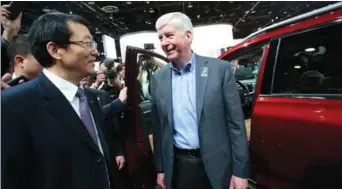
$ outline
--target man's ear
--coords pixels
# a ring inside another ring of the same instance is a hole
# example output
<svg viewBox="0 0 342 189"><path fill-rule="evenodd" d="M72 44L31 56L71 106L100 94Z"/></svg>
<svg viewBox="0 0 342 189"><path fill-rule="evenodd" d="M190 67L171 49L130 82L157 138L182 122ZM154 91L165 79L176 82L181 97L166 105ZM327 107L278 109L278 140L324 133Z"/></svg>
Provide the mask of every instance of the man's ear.
<svg viewBox="0 0 342 189"><path fill-rule="evenodd" d="M24 67L24 61L25 57L20 55L16 55L14 58L14 66L18 66L22 68Z"/></svg>
<svg viewBox="0 0 342 189"><path fill-rule="evenodd" d="M187 31L186 30L185 35L189 40L191 43L193 39L192 31L191 33L191 31Z"/></svg>
<svg viewBox="0 0 342 189"><path fill-rule="evenodd" d="M53 58L58 60L61 59L60 49L58 45L56 43L52 42L48 42L46 45L46 47L48 52Z"/></svg>

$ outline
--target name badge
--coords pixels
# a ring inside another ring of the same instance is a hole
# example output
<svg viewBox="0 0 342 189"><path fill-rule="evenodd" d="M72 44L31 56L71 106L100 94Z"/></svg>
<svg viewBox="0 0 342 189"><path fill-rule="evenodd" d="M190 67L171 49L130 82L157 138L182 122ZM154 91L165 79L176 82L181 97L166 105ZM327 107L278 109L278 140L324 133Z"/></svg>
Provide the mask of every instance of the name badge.
<svg viewBox="0 0 342 189"><path fill-rule="evenodd" d="M204 67L202 68L201 69L201 76L203 77L207 77L208 75L208 67Z"/></svg>

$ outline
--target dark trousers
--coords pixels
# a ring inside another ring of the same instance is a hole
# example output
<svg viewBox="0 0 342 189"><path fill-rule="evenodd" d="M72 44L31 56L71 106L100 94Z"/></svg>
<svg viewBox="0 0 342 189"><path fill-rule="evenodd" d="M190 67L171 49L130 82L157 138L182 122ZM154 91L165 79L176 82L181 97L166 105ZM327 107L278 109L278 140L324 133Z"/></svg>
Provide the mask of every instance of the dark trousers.
<svg viewBox="0 0 342 189"><path fill-rule="evenodd" d="M177 149L175 149L174 170L173 169L172 189L212 189L212 187L208 177L204 168L204 164L203 163L200 156L199 150L198 149L198 153L192 153L185 151Z"/></svg>

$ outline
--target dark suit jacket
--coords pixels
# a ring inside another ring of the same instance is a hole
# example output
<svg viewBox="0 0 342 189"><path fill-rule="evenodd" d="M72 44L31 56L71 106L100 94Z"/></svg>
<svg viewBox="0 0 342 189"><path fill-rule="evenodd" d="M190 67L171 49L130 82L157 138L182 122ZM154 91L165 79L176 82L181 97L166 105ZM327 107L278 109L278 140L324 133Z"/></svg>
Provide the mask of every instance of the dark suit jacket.
<svg viewBox="0 0 342 189"><path fill-rule="evenodd" d="M112 103L102 108L98 104L96 96L87 90L85 90L90 108L94 118L104 153L103 155L92 139L81 120L68 101L60 91L42 72L38 77L33 80L15 87L2 91L1 98L2 113L1 136L1 165L2 188L7 189L93 189L97 188L102 189L109 188L107 180L106 169L105 165L111 168L111 164L108 147L104 139L104 135L102 130L105 117L112 116L117 113L114 108L122 110L123 105L117 102ZM111 179L111 188L114 188L115 182ZM110 169L109 171L109 178L112 178Z"/></svg>
<svg viewBox="0 0 342 189"><path fill-rule="evenodd" d="M103 127L104 134L108 143L111 153L113 157L115 156L124 155L123 142L123 138L121 134L120 133L120 127L119 123L120 115L120 111L118 115L114 117L110 117L106 119L105 120L104 129ZM100 105L100 106L104 106L110 104L111 102L110 94L106 91L89 88L90 91L97 96L98 101Z"/></svg>
<svg viewBox="0 0 342 189"><path fill-rule="evenodd" d="M199 130L199 137L201 153L206 172L214 189L221 189L229 185L231 175L244 178L248 177L248 147L245 124L236 82L229 63L221 60L196 55L196 90L197 118ZM172 95L171 70L169 66L165 66L160 71L153 75L151 84L152 108L152 113L154 128L154 148L156 168L158 172L164 172L166 181L167 189L171 188L173 170L173 136L174 132L173 128ZM207 75L202 75L203 68L207 68Z"/></svg>

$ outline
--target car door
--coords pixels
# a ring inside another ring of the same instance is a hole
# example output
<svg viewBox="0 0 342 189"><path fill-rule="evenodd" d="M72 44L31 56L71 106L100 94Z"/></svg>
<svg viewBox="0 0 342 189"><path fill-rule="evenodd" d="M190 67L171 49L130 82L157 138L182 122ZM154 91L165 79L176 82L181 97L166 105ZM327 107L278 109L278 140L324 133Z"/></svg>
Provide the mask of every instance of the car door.
<svg viewBox="0 0 342 189"><path fill-rule="evenodd" d="M124 126L125 148L131 180L135 188L143 188L147 189L155 187L156 179L156 173L154 168L153 153L153 141L151 122L150 116L151 112L151 108L149 92L149 83L151 76L163 66L167 64L168 60L163 56L153 52L142 49L137 47L127 46L126 53L125 70L126 68L125 79L125 84L128 88L128 97L126 103L126 108L124 112Z"/></svg>
<svg viewBox="0 0 342 189"><path fill-rule="evenodd" d="M252 117L251 138L251 154L253 166L253 173L258 182L270 188L316 188L338 188L336 184L341 183L342 167L342 145L341 141L342 125L342 66L341 62L342 54L338 47L342 46L342 39L339 31L342 31L342 20L327 23L272 39L269 55L266 62L260 94L257 98Z"/></svg>

